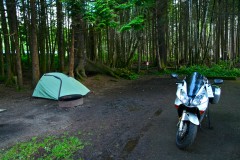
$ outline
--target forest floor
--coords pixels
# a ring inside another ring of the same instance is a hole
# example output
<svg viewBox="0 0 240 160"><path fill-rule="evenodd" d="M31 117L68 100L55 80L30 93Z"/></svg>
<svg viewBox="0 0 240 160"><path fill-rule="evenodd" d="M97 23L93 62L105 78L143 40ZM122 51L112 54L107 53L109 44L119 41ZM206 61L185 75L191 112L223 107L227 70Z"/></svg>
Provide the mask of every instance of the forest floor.
<svg viewBox="0 0 240 160"><path fill-rule="evenodd" d="M240 159L240 103L239 99L240 95L240 81L225 81L222 85L222 96L219 104L210 105L210 114L213 128L208 130L207 119L204 120L202 125L199 129L196 139L192 147L184 151L177 148L175 144L175 139L177 119L177 114L174 103L176 87L175 80L168 77L150 76L143 76L138 79L133 81L113 78L105 76L98 75L87 78L83 83L92 91L89 95L84 98L84 104L80 106L71 108L59 108L58 102L50 100L32 98L32 89L25 89L16 93L15 88L7 88L0 83L0 109L5 108L7 111L0 113L0 148L3 149L11 146L18 142L26 141L35 136L43 137L47 135L60 135L67 132L72 134L81 132L83 140L89 143L77 157L81 157L86 160L159 160L188 159L200 160L204 159L219 160L231 160Z"/></svg>

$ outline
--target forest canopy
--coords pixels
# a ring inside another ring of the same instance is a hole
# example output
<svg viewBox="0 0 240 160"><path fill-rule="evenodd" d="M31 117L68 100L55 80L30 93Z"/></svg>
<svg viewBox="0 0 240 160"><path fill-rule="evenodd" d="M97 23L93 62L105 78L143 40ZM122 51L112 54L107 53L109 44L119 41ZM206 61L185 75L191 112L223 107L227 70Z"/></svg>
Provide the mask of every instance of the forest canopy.
<svg viewBox="0 0 240 160"><path fill-rule="evenodd" d="M15 78L20 88L23 84L23 78L27 73L31 72L32 85L35 86L41 75L47 72L56 71L67 73L71 76L85 77L89 68L103 66L107 69L120 68L126 68L130 69L135 66L139 72L144 62L148 62L153 66L157 67L159 71L169 67L177 68L181 66L206 65L210 67L223 61L228 61L232 65L238 65L240 54L240 25L239 21L240 15L240 1L230 0L134 0L127 1L122 0L1 0L0 7L0 76L9 83Z"/></svg>

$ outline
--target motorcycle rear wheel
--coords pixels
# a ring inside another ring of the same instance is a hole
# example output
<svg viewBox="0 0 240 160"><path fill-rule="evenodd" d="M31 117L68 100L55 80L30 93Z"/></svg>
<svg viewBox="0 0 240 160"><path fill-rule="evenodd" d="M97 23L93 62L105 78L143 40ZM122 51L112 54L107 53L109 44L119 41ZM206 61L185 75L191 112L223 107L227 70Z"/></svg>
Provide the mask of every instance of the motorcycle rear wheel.
<svg viewBox="0 0 240 160"><path fill-rule="evenodd" d="M185 149L190 146L194 142L197 132L197 130L198 126L188 121L184 121L186 122L183 122L183 126L187 128L186 129L184 133L180 133L179 129L177 130L176 137L176 144L179 149Z"/></svg>

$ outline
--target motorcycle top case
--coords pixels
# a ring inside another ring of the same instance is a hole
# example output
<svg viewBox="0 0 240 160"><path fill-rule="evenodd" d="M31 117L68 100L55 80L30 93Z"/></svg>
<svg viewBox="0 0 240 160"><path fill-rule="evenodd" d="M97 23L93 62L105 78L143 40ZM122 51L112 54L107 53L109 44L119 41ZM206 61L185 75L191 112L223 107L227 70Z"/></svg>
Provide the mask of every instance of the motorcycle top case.
<svg viewBox="0 0 240 160"><path fill-rule="evenodd" d="M219 101L221 94L221 88L218 86L213 85L212 88L213 93L214 97L209 99L209 102L212 104L217 104Z"/></svg>

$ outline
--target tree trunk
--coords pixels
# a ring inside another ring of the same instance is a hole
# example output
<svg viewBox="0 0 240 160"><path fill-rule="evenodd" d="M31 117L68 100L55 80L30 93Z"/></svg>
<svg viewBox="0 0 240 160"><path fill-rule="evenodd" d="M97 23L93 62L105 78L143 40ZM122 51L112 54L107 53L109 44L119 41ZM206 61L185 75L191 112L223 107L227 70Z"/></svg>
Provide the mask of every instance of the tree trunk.
<svg viewBox="0 0 240 160"><path fill-rule="evenodd" d="M46 4L45 0L40 0L40 22L39 29L40 27L39 32L39 41L40 57L40 65L41 71L42 73L46 73L46 10L45 12L46 8Z"/></svg>
<svg viewBox="0 0 240 160"><path fill-rule="evenodd" d="M8 29L6 19L4 6L3 4L4 0L1 0L0 3L1 18L1 22L4 39L5 52L6 58L7 74L7 83L11 82L12 76L11 60L10 55L10 49Z"/></svg>
<svg viewBox="0 0 240 160"><path fill-rule="evenodd" d="M159 63L161 63L161 69L165 68L166 67L167 59L167 53L166 38L167 28L168 20L167 16L168 0L164 0L164 2L157 1L157 20L158 40L159 54L161 58Z"/></svg>
<svg viewBox="0 0 240 160"><path fill-rule="evenodd" d="M84 20L81 12L83 9L82 5L80 4L83 2L78 2L72 5L72 9L78 12L74 12L74 14L72 14L72 25L74 32L74 40L75 38L74 45L74 50L75 56L74 54L75 66L75 71L77 78L81 78L86 77L85 68L84 68L86 57L86 53L85 40L85 32L86 30Z"/></svg>
<svg viewBox="0 0 240 160"><path fill-rule="evenodd" d="M2 36L0 33L0 75L3 77L5 77L4 64L3 48L2 43Z"/></svg>
<svg viewBox="0 0 240 160"><path fill-rule="evenodd" d="M188 31L190 27L189 26L188 24L192 22L189 22L189 12L186 12L185 19L184 19L182 31L184 35L184 39L183 42L184 40L183 49L184 47L183 52L184 56L183 60L184 59L183 63L184 65L187 64L191 64L191 52L189 52L189 48L191 47L191 42L189 42L190 38L190 36L188 36L188 33L191 33ZM184 5L185 7L183 8L186 8L186 6Z"/></svg>
<svg viewBox="0 0 240 160"><path fill-rule="evenodd" d="M62 8L62 4L61 0L58 0L56 1L57 5L57 40L58 48L59 64L59 68L62 73L64 70L64 61L65 57L64 53L63 38L63 17Z"/></svg>
<svg viewBox="0 0 240 160"><path fill-rule="evenodd" d="M89 56L92 61L96 61L96 51L95 53L96 49L95 51L96 46L95 44L95 40L94 33L95 35L94 31L94 27L91 25L89 26L88 41L89 43L87 44L88 48L87 46L88 54Z"/></svg>
<svg viewBox="0 0 240 160"><path fill-rule="evenodd" d="M103 47L102 40L102 32L103 31L99 30L98 37L98 41L97 45L98 51L98 55L97 60L100 60L103 64L104 60L103 52L102 45Z"/></svg>
<svg viewBox="0 0 240 160"><path fill-rule="evenodd" d="M75 43L77 43L73 46L77 46L75 48L75 61L76 66L75 71L78 77L83 78L81 77L86 77L85 69L84 66L86 58L85 47L85 42L84 29L85 31L84 22L82 16L78 16L78 19L79 23L74 27L76 27L74 31L76 39Z"/></svg>
<svg viewBox="0 0 240 160"><path fill-rule="evenodd" d="M236 42L237 46L236 44L236 56L239 57L240 57L240 45L239 46L240 42L240 3L238 3L238 8L237 6L238 10L237 8L238 12L238 16L237 21L238 21L237 25L237 29ZM240 63L240 58L239 58L237 62L238 63Z"/></svg>
<svg viewBox="0 0 240 160"><path fill-rule="evenodd" d="M219 14L217 18L217 23L216 28L217 26L216 35L216 46L215 59L215 63L218 63L220 59L220 53L222 53L222 48L221 39L223 39L223 28L224 30L223 25L223 18L221 14ZM221 1L218 1L218 13L221 13L222 8L221 8L222 6Z"/></svg>
<svg viewBox="0 0 240 160"><path fill-rule="evenodd" d="M32 77L33 81L32 82L33 87L35 87L38 82L39 78L40 78L39 63L38 51L37 40L37 34L36 17L36 1L34 0L30 0L31 16L31 44L32 60Z"/></svg>
<svg viewBox="0 0 240 160"><path fill-rule="evenodd" d="M28 6L28 2L25 2L25 0L21 0L23 19L23 32L24 32L26 37L25 41L26 45L26 52L25 51L23 45L24 41L23 37L21 40L22 48L22 54L26 55L27 57L27 65L30 66L29 46L29 24L30 26L29 21L27 14L27 9L26 9ZM28 53L26 54L24 53Z"/></svg>
<svg viewBox="0 0 240 160"><path fill-rule="evenodd" d="M236 56L235 49L236 51L235 46L236 46L235 43L235 25L234 23L235 15L231 15L231 31L230 29L231 37L231 47L230 45L231 49L231 54L230 58L233 62L234 63L236 59ZM235 6L235 1L232 1L232 6ZM233 13L235 13L235 7L233 7Z"/></svg>
<svg viewBox="0 0 240 160"><path fill-rule="evenodd" d="M134 54L136 51L139 44L140 38L142 33L138 33L138 36L136 38L132 38L135 39L135 42L133 42L133 46L131 48L130 46L129 52L130 50L129 56L127 60L126 65L128 67L130 67L131 62L132 58L133 60Z"/></svg>
<svg viewBox="0 0 240 160"><path fill-rule="evenodd" d="M22 68L21 61L20 49L18 33L17 22L16 7L15 0L10 0L6 1L7 5L8 17L9 26L11 35L13 36L14 45L16 56L16 61L17 79L17 83L19 88L22 88L23 84Z"/></svg>
<svg viewBox="0 0 240 160"><path fill-rule="evenodd" d="M74 38L75 34L74 36L74 31L72 28L71 39L71 43L69 57L69 76L74 77Z"/></svg>
<svg viewBox="0 0 240 160"><path fill-rule="evenodd" d="M151 32L152 36L152 47L151 45L152 49L152 56L151 61L155 63L153 64L157 64L157 65L161 63L157 63L156 57L157 59L157 52L158 54L157 50L158 46L157 48L157 31L156 26L157 26L156 22L157 16L156 18L157 14L156 11L156 7L152 9L153 14L152 25L152 34ZM160 69L160 66L158 66L158 69Z"/></svg>
<svg viewBox="0 0 240 160"><path fill-rule="evenodd" d="M223 60L227 60L229 58L228 55L229 51L228 50L228 39L229 39L228 35L228 31L229 25L228 20L229 16L228 11L229 10L228 7L228 0L225 0L225 2L222 2L225 9L225 14L223 16L223 22L222 26L223 26L221 41L222 52L223 58L222 56Z"/></svg>

